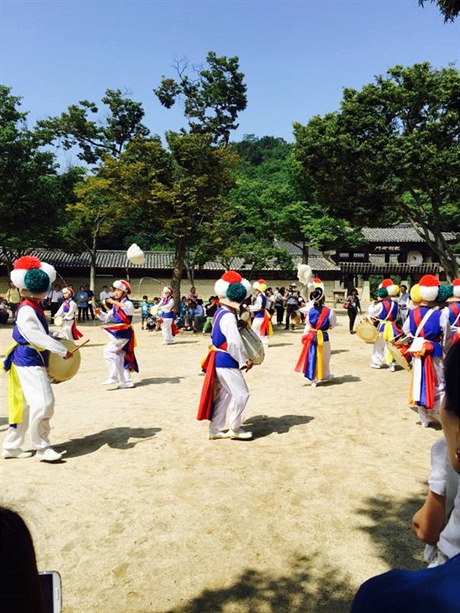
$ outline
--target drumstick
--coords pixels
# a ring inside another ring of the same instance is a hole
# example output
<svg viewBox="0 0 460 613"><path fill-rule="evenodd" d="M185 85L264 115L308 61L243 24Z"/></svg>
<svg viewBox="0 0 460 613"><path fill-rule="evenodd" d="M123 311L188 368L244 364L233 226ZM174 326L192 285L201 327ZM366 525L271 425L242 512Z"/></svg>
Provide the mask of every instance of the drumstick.
<svg viewBox="0 0 460 613"><path fill-rule="evenodd" d="M89 339L88 339L82 343L81 344L74 347L70 352L72 354L88 343L91 340Z"/></svg>

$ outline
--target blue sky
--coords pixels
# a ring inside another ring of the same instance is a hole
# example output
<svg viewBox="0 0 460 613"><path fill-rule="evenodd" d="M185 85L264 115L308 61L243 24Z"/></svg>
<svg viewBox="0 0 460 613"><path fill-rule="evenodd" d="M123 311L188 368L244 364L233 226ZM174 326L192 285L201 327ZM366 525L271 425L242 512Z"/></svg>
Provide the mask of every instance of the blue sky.
<svg viewBox="0 0 460 613"><path fill-rule="evenodd" d="M180 107L164 110L151 92L163 75L174 76L172 65L175 58L186 58L190 64L202 64L208 51L213 49L219 55L237 55L248 86L248 107L240 116L240 127L233 137L236 141L246 134L281 136L292 141L292 121L306 123L312 116L336 110L341 100L343 87L361 87L395 64L411 65L428 59L435 68L454 63L460 68L460 18L452 24L445 24L436 6L418 7L417 0L360 0L282 1L276 0L218 1L58 0L0 0L0 82L12 87L14 95L23 96L23 109L30 111L29 122L65 111L68 105L82 99L99 102L106 88L119 88L127 91L133 99L143 102L146 112L146 123L153 133L163 134L168 129L175 130L186 124Z"/></svg>

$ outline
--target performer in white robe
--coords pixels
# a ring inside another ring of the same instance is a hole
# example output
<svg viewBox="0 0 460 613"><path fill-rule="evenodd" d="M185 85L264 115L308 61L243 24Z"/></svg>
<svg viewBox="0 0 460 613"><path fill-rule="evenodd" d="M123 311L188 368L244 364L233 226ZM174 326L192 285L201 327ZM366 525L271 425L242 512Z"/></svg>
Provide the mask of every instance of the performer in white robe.
<svg viewBox="0 0 460 613"><path fill-rule="evenodd" d="M173 292L171 287L167 286L163 288L162 298L158 306L158 314L162 319L162 326L163 344L175 344L174 331L174 323L175 315L173 310L174 306Z"/></svg>
<svg viewBox="0 0 460 613"><path fill-rule="evenodd" d="M241 369L250 370L254 364L248 355L238 330L237 315L241 303L246 297L250 288L250 284L235 271L228 271L215 283L215 292L219 298L220 306L214 318L211 336L212 346L202 366L206 373L197 416L198 420L210 419L209 439L214 440L227 438L245 440L252 439L252 434L241 427L244 411L249 398L249 392ZM227 419L230 430L224 431Z"/></svg>
<svg viewBox="0 0 460 613"><path fill-rule="evenodd" d="M58 335L60 337L72 341L77 340L83 336L83 335L77 328L75 320L77 308L77 305L73 298L74 292L71 287L65 287L62 292L64 298L63 302L54 316L55 318L62 317L63 321L62 329Z"/></svg>
<svg viewBox="0 0 460 613"><path fill-rule="evenodd" d="M68 359L73 357L63 344L49 336L47 319L40 304L57 276L53 267L30 256L23 256L15 262L11 277L13 283L21 292L23 299L18 308L17 317L13 332L14 343L6 352L4 367L9 375L8 407L9 417L9 426L3 444L3 458L27 458L33 454L22 450L26 432L28 428L32 445L36 452L36 456L40 461L53 462L60 461L63 455L51 448L49 439L50 421L54 412L54 397L47 370L49 351Z"/></svg>

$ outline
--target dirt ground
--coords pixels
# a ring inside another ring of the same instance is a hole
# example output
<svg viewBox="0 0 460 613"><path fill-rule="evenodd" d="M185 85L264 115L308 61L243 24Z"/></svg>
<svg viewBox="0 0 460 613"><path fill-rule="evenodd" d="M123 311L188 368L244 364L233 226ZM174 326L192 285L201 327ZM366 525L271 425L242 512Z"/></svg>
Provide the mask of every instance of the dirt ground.
<svg viewBox="0 0 460 613"><path fill-rule="evenodd" d="M254 441L207 440L207 423L195 420L203 376L198 367L210 341L207 335L182 332L175 346L162 346L160 333L142 331L136 319L140 372L135 389L107 389L100 384L108 376L102 353L106 335L95 323L80 326L92 342L82 350L81 371L70 381L53 387L57 399L50 437L55 450L66 450L65 461L51 466L36 459L1 460L2 503L17 509L27 521L34 538L40 569L56 569L62 574L64 612L139 613L346 612L358 586L367 578L395 566L414 568L422 566L422 547L411 533L410 519L426 491L430 447L440 433L419 427L417 415L406 407L409 373L369 369L371 347L348 333L346 315L331 334L333 382L312 389L293 369L300 351L301 331L276 330L264 363L246 374L251 394L245 422L254 433ZM7 431L6 375L0 378L0 433ZM11 326L0 328L1 354L10 343Z"/></svg>

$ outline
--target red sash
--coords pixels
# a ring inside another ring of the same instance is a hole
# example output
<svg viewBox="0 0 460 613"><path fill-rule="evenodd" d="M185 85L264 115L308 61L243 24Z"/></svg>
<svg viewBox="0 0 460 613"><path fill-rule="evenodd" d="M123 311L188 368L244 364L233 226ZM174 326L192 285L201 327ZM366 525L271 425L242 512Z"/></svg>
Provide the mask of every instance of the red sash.
<svg viewBox="0 0 460 613"><path fill-rule="evenodd" d="M215 373L215 358L217 353L215 349L211 349L202 364L202 370L206 373L202 389L197 416L197 420L211 420L213 412L214 406ZM227 349L227 343L223 343L218 349Z"/></svg>
<svg viewBox="0 0 460 613"><path fill-rule="evenodd" d="M434 350L434 344L428 340L426 340L423 345L422 351L413 355L420 358L423 360L423 378L425 386L425 407L428 409L432 409L434 405L435 381L435 375L433 366L431 353L432 354ZM418 328L422 320L421 309L415 309L413 314L415 323ZM420 337L424 338L424 329L422 328L419 333Z"/></svg>
<svg viewBox="0 0 460 613"><path fill-rule="evenodd" d="M311 344L315 337L315 333L320 329L326 318L328 314L328 309L324 308L321 313L317 321L316 327L310 326L310 330L307 335L304 335L301 340L302 340L303 346L300 356L297 363L295 367L295 372L305 372L307 356L308 356L308 351Z"/></svg>
<svg viewBox="0 0 460 613"><path fill-rule="evenodd" d="M78 329L76 325L75 319L74 318L73 322L71 330L72 330L72 336L74 340L76 340L80 339L83 335Z"/></svg>

